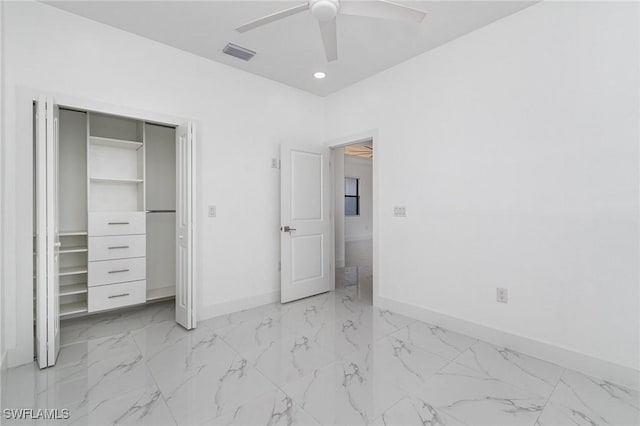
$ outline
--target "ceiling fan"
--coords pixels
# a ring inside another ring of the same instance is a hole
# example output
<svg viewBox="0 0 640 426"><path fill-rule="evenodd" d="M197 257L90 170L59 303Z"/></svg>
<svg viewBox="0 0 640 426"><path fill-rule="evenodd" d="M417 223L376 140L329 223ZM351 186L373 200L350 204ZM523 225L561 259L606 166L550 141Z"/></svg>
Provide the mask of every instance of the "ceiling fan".
<svg viewBox="0 0 640 426"><path fill-rule="evenodd" d="M339 14L368 17L418 23L422 21L427 14L423 11L384 0L365 1L351 0L309 0L308 2L261 18L247 23L236 28L238 32L242 33L286 17L309 10L318 21L327 59L329 62L337 60L337 40L336 17Z"/></svg>

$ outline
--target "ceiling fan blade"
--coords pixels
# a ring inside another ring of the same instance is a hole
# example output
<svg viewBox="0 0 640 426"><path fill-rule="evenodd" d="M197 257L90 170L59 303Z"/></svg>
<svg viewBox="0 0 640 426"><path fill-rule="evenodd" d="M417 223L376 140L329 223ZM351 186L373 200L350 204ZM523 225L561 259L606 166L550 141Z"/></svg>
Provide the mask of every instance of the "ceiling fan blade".
<svg viewBox="0 0 640 426"><path fill-rule="evenodd" d="M337 37L336 18L328 21L321 21L319 22L321 34L324 46L327 59L329 62L337 60Z"/></svg>
<svg viewBox="0 0 640 426"><path fill-rule="evenodd" d="M424 11L416 9L384 0L366 1L359 1L354 0L350 1L341 1L339 12L343 14L401 21L413 22L418 23L422 21L426 15Z"/></svg>
<svg viewBox="0 0 640 426"><path fill-rule="evenodd" d="M236 31L242 33L256 28L267 24L286 17L305 11L309 9L308 3L306 3L301 5L275 13L247 23L236 28Z"/></svg>

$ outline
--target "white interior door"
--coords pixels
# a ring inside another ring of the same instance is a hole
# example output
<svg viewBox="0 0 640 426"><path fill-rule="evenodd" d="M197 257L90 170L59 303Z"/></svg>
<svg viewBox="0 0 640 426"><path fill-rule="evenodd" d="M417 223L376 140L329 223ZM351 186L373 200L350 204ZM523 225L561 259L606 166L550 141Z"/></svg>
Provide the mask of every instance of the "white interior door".
<svg viewBox="0 0 640 426"><path fill-rule="evenodd" d="M57 224L59 216L58 209L58 109L49 97L39 97L36 107L36 141L35 145L36 159L36 255L36 355L41 369L55 364L60 347L59 290L59 250L60 244Z"/></svg>
<svg viewBox="0 0 640 426"><path fill-rule="evenodd" d="M333 269L331 255L332 238L331 219L331 198L330 152L329 148L290 146L284 144L281 148L281 302L284 303L331 290Z"/></svg>
<svg viewBox="0 0 640 426"><path fill-rule="evenodd" d="M176 173L177 179L176 198L177 196L176 213L177 252L176 265L176 321L186 329L196 328L194 272L195 264L193 245L194 241L195 222L194 218L195 206L194 190L195 162L195 126L191 122L177 128Z"/></svg>

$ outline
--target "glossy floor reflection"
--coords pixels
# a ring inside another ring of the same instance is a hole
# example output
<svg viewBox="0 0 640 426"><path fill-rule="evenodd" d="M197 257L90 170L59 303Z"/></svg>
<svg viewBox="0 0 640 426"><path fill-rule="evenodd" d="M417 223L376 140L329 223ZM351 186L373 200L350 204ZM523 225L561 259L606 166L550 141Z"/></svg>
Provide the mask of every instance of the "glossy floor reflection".
<svg viewBox="0 0 640 426"><path fill-rule="evenodd" d="M172 303L158 303L147 307L64 322L62 332L63 347L56 367L40 371L32 364L8 370L3 380L2 408L68 408L72 418L50 422L54 424L100 425L105 424L254 425L333 424L420 425L636 425L640 423L639 393L528 356L371 306L371 282L364 267L339 270L340 286L333 292L283 305L276 303L200 322L197 329L187 332L175 323ZM48 424L45 421L6 421L2 424Z"/></svg>

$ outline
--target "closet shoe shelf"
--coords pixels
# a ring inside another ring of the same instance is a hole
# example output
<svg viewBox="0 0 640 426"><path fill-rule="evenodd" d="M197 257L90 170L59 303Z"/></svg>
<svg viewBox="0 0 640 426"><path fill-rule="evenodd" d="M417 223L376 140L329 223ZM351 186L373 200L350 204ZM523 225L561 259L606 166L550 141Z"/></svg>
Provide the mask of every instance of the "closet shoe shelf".
<svg viewBox="0 0 640 426"><path fill-rule="evenodd" d="M87 312L87 304L86 299L82 301L74 302L60 305L60 316L64 316L76 314L83 313Z"/></svg>
<svg viewBox="0 0 640 426"><path fill-rule="evenodd" d="M88 291L87 283L79 283L73 284L68 285L60 286L60 291L59 295L64 296L87 293Z"/></svg>
<svg viewBox="0 0 640 426"><path fill-rule="evenodd" d="M85 246L74 246L64 247L64 246L60 248L59 252L60 254L73 253L78 253L87 252L88 248Z"/></svg>
<svg viewBox="0 0 640 426"><path fill-rule="evenodd" d="M65 267L61 267L59 271L59 276L66 276L73 275L84 274L88 272L88 268L86 264L81 266Z"/></svg>
<svg viewBox="0 0 640 426"><path fill-rule="evenodd" d="M60 232L59 235L61 237L80 236L84 236L88 235L88 232L86 231L62 231L64 232Z"/></svg>

